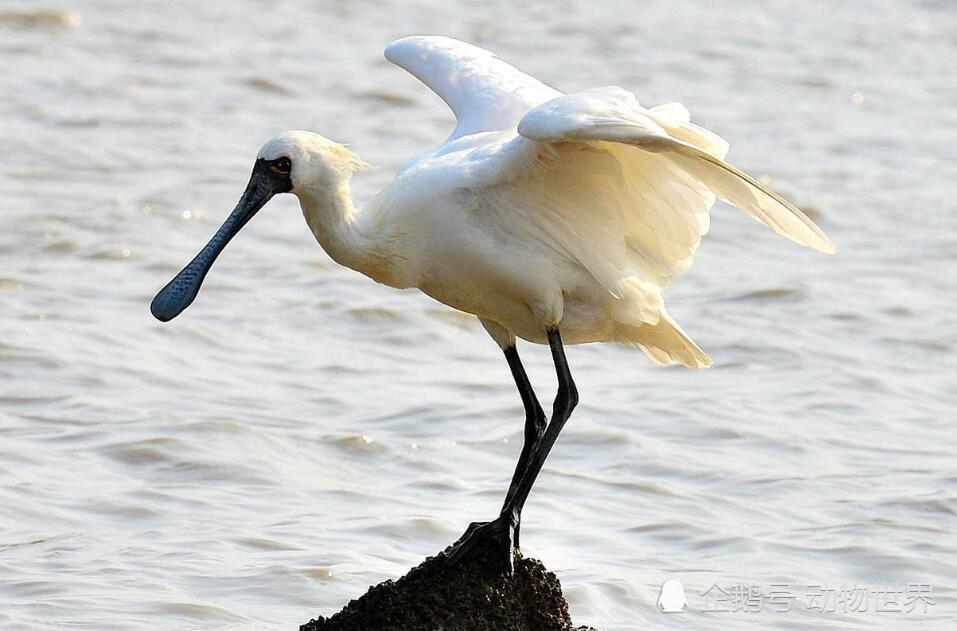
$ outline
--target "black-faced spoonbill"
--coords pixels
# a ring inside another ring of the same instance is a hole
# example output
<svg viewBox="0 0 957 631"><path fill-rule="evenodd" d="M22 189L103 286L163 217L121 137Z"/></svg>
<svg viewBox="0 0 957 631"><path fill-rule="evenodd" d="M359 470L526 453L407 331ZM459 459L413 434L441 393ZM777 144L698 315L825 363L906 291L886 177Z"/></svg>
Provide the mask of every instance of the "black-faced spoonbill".
<svg viewBox="0 0 957 631"><path fill-rule="evenodd" d="M154 298L150 310L161 322L174 318L193 301L208 270L226 244L274 194L290 192L298 196L307 224L322 247L337 262L394 288L415 287L442 303L476 316L504 352L526 411L524 442L500 515L491 522L471 524L448 557L454 561L479 540L490 539L511 559L518 546L521 511L543 464L579 399L565 356L562 343L612 342L640 348L657 363L707 367L711 360L668 315L661 294L671 279L688 268L709 222L709 210L719 197L795 242L827 253L834 250L826 235L798 209L724 161L729 145L719 136L690 122L689 112L677 102L646 109L626 90L613 86L564 95L481 49L446 37L409 37L388 45L385 56L424 82L453 109L458 123L445 143L405 164L391 184L360 209L353 205L348 180L364 163L348 149L309 131L287 131L269 140L259 152L249 183L236 208L202 251ZM551 418L547 421L518 356L516 338L550 346L559 382Z"/></svg>

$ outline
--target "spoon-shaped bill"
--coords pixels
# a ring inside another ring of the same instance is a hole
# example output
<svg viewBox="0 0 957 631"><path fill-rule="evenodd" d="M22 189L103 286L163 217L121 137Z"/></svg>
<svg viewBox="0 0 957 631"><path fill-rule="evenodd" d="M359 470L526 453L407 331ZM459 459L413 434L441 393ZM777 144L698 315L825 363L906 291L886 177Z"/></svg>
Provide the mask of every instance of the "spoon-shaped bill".
<svg viewBox="0 0 957 631"><path fill-rule="evenodd" d="M274 192L267 178L262 177L256 169L254 171L246 190L235 208L205 247L164 287L155 296L150 307L152 315L161 321L166 322L177 316L193 302L209 269L226 245L265 203L273 196Z"/></svg>

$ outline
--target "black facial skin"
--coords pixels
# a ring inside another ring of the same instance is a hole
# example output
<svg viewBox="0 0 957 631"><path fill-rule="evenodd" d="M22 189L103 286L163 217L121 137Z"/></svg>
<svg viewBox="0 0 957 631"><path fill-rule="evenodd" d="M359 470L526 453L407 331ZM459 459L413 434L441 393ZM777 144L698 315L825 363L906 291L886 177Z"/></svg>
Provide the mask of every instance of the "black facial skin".
<svg viewBox="0 0 957 631"><path fill-rule="evenodd" d="M208 271L224 247L272 196L292 190L291 172L292 166L289 157L281 157L273 160L257 159L245 191L235 208L209 242L183 270L158 292L151 304L151 313L159 320L165 322L175 317L190 305L195 298Z"/></svg>
<svg viewBox="0 0 957 631"><path fill-rule="evenodd" d="M262 158L258 159L254 168L254 174L260 162L264 163L272 175L275 187L275 193L280 193L289 192L292 188L292 184L290 175L291 171L291 160L285 156L268 162Z"/></svg>

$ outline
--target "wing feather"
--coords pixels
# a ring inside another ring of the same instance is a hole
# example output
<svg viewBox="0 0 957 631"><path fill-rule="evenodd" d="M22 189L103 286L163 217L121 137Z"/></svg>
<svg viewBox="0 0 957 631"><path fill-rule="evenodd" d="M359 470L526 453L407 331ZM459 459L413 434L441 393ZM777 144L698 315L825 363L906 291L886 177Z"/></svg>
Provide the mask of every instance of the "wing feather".
<svg viewBox="0 0 957 631"><path fill-rule="evenodd" d="M455 113L457 124L448 141L483 131L497 131L515 127L523 115L531 109L560 95L560 93L497 57L493 53L467 43L443 36L411 36L392 42L385 50L386 58L415 76L443 99Z"/></svg>
<svg viewBox="0 0 957 631"><path fill-rule="evenodd" d="M632 94L620 88L609 87L558 97L530 111L519 123L518 132L533 141L549 143L574 142L609 142L633 146L657 155L672 163L704 185L716 195L782 235L802 245L824 252L834 253L834 246L824 232L801 211L753 178L722 160L727 145L711 132L683 121L683 113L672 106L658 113L642 108Z"/></svg>

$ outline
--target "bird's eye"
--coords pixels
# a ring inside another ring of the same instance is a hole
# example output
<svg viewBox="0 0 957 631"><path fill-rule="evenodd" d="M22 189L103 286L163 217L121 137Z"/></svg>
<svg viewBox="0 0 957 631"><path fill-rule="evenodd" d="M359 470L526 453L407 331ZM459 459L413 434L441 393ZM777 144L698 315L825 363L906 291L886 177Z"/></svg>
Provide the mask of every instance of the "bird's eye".
<svg viewBox="0 0 957 631"><path fill-rule="evenodd" d="M282 175L286 175L290 173L291 167L291 162L288 158L284 157L277 160L275 164L271 165L270 168L273 172Z"/></svg>

